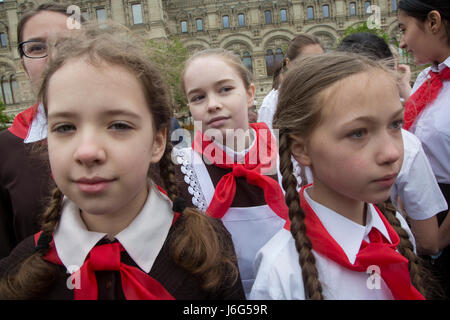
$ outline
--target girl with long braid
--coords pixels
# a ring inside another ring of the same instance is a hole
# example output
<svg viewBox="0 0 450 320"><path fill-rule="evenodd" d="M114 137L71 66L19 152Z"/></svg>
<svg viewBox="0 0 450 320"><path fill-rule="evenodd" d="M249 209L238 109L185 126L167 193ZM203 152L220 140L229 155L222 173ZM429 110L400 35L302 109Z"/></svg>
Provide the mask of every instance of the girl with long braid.
<svg viewBox="0 0 450 320"><path fill-rule="evenodd" d="M401 130L403 113L398 91L391 71L377 62L347 53L335 53L302 58L288 71L281 85L278 106L274 118L274 128L279 130L280 167L285 197L289 210L289 223L280 231L258 252L255 262L257 275L250 297L254 299L423 299L427 295L421 274L422 268L414 252L414 239L404 219L389 206L376 207L373 203L381 203L389 197L390 190L401 167L403 155ZM310 166L314 183L302 186L301 191L297 191L291 156L295 158L302 166Z"/></svg>
<svg viewBox="0 0 450 320"><path fill-rule="evenodd" d="M97 28L86 28L75 36L58 40L49 55L50 60L40 92L48 123L47 148L52 175L56 184L49 207L43 217L42 231L19 244L11 255L0 261L0 299L244 299L231 237L220 221L204 215L186 205L178 196L167 133L172 113L168 92L157 69L149 63L144 51L135 44L140 42L120 27ZM166 191L158 187L149 177L151 164L160 164L160 175Z"/></svg>

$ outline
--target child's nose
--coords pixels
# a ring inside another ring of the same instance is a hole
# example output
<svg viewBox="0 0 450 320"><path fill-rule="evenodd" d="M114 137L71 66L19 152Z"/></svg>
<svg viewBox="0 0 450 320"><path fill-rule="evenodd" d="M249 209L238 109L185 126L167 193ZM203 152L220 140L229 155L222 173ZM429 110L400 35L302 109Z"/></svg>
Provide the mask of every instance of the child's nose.
<svg viewBox="0 0 450 320"><path fill-rule="evenodd" d="M380 141L378 157L377 160L380 165L391 164L396 162L403 158L403 144L401 139L395 138L387 134L386 138Z"/></svg>
<svg viewBox="0 0 450 320"><path fill-rule="evenodd" d="M74 154L75 161L82 165L91 166L96 164L100 164L104 162L106 157L106 153L104 149L101 145L100 142L93 137L83 137L80 142Z"/></svg>
<svg viewBox="0 0 450 320"><path fill-rule="evenodd" d="M214 95L210 95L208 98L208 109L209 111L213 111L221 108L222 106L222 105L219 98L218 97Z"/></svg>

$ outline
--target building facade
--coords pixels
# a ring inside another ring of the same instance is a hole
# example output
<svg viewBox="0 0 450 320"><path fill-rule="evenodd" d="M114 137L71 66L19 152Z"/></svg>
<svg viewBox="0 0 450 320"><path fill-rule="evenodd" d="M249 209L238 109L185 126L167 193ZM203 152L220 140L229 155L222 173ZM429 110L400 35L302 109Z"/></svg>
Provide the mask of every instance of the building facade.
<svg viewBox="0 0 450 320"><path fill-rule="evenodd" d="M206 48L221 47L232 51L241 56L242 61L253 72L256 89L256 98L258 107L272 86L272 75L275 64L283 59L285 51L291 39L300 33L312 34L318 37L326 49L332 49L347 28L366 21L375 27L381 28L394 39L399 39L399 32L397 24L397 0L241 0L94 0L68 1L56 1L78 6L83 17L89 20L95 19L100 21L110 19L125 25L148 39L163 38L176 35L190 52ZM25 73L22 68L17 48L17 24L23 12L44 1L18 0L0 0L0 98L10 114L14 114L34 103L35 97Z"/></svg>

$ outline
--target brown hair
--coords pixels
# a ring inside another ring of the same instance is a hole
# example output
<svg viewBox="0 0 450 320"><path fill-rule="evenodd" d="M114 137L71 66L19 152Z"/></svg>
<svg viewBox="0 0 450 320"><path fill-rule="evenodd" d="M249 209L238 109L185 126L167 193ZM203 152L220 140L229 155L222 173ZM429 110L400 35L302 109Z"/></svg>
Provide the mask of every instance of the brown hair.
<svg viewBox="0 0 450 320"><path fill-rule="evenodd" d="M42 4L37 7L27 11L22 15L17 26L17 30L18 44L20 44L23 40L23 30L28 20L40 13L44 11L48 11L62 14L68 17L72 15L66 11L70 5L66 4L63 4L52 2ZM81 15L80 18L81 22L84 22L84 19ZM23 54L19 48L19 53L22 58Z"/></svg>
<svg viewBox="0 0 450 320"><path fill-rule="evenodd" d="M116 25L101 26L89 26L78 32L57 40L49 55L50 59L41 88L39 96L46 110L48 99L47 95L49 82L52 75L71 60L84 58L89 63L95 66L105 63L109 65L123 67L136 76L141 83L152 115L155 131L168 130L172 113L169 92L155 66L150 63L142 47L136 44L144 42L137 41L126 28ZM173 235L171 253L176 263L199 279L204 290L213 290L221 285L225 278L238 279L235 255L231 248L224 248L222 236L218 230L220 226L217 221L192 208L186 208L181 214L178 232ZM35 253L21 264L14 273L10 273L0 284L0 298L21 299L36 298L48 289L54 277L56 266L42 260L47 250L43 249ZM172 147L167 134L166 150L159 163L160 175L169 197L173 202L177 197L177 188L171 154ZM50 240L59 220L63 194L55 187L50 204L42 219L42 234Z"/></svg>
<svg viewBox="0 0 450 320"><path fill-rule="evenodd" d="M184 80L186 71L191 62L201 57L207 57L214 56L222 58L225 61L238 73L244 84L245 89L249 89L251 85L253 80L253 76L251 72L245 67L241 60L239 56L230 51L226 50L222 48L214 48L212 49L206 49L195 53L186 61L181 77L181 86L182 92L186 95L185 85Z"/></svg>
<svg viewBox="0 0 450 320"><path fill-rule="evenodd" d="M302 275L305 286L306 296L311 299L323 299L322 286L319 279L311 244L306 234L306 228L304 222L305 214L300 205L297 189L297 181L294 175L290 149L292 136L300 136L306 138L312 133L320 121L323 105L322 92L337 82L350 76L370 71L385 72L387 77L393 77L392 71L380 63L361 56L349 53L333 53L301 58L287 73L279 92L279 100L272 126L279 131L280 170L282 174L282 183L286 192L285 197L289 210L289 217L291 221L291 232L294 239L299 256L299 260L302 270ZM411 280L414 286L427 297L428 293L425 286L423 274L426 272L415 254L407 233L401 226L399 221L395 216L395 208L385 205L381 205L382 211L401 239L398 249L409 261ZM394 78L392 80L395 86Z"/></svg>
<svg viewBox="0 0 450 320"><path fill-rule="evenodd" d="M292 61L302 55L302 50L306 47L312 45L319 45L323 50L323 47L319 40L316 36L307 34L300 34L292 39L286 51L286 56L281 62L275 69L273 77L273 81L272 86L274 89L278 89L280 82L279 77L282 73L286 71L287 60Z"/></svg>

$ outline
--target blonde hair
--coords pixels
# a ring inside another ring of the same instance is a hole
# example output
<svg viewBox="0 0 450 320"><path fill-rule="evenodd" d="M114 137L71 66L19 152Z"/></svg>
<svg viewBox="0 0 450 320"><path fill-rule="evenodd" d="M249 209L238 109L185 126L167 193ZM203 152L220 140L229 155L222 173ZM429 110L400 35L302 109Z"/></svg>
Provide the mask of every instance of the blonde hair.
<svg viewBox="0 0 450 320"><path fill-rule="evenodd" d="M49 55L50 59L39 94L40 100L47 109L48 98L47 94L49 82L53 74L66 64L75 59L85 58L88 63L97 66L106 63L110 65L123 67L137 77L142 86L153 120L155 131L168 130L172 113L169 91L163 81L160 73L147 57L142 47L138 45L139 41L124 27L115 24L104 25L100 28L96 25L87 26L77 33L57 40L53 45ZM178 232L172 236L171 254L176 263L200 280L200 284L204 290L210 291L222 285L225 279L238 280L238 274L236 258L232 247L224 247L223 229L217 221L192 208L187 207L181 214ZM28 299L39 298L41 294L49 289L55 277L56 266L47 262L43 258L47 251L45 248L39 250L22 263L0 282L0 299ZM166 150L159 164L160 175L169 198L173 201L178 197L178 191L176 184L174 166L171 159L172 147L167 134ZM50 242L59 219L63 196L60 190L55 186L49 206L42 218L42 235Z"/></svg>
<svg viewBox="0 0 450 320"><path fill-rule="evenodd" d="M393 72L387 66L359 55L348 53L328 53L326 54L301 58L288 71L279 91L279 98L276 112L273 121L273 128L279 130L279 136L280 170L282 174L282 186L286 190L285 199L289 209L289 217L291 221L291 232L294 239L299 256L299 260L302 270L302 275L305 286L306 296L311 299L323 299L322 288L319 278L311 243L306 234L306 228L304 222L305 214L300 205L297 189L297 181L293 173L293 166L291 160L291 135L307 138L320 122L323 107L322 92L339 81L353 75L372 71L385 72L387 77L391 77L394 86ZM413 247L405 230L401 227L400 222L395 216L396 210L387 200L380 208L401 239L398 248L399 252L409 260L410 273L412 283L420 292L426 296L428 292L424 282L426 270L422 266L420 261L413 251Z"/></svg>
<svg viewBox="0 0 450 320"><path fill-rule="evenodd" d="M181 87L182 91L186 96L185 83L185 74L187 69L192 62L197 59L203 57L209 57L213 56L218 57L222 59L232 67L238 74L242 80L244 84L245 89L249 89L253 81L253 76L251 72L245 67L241 60L239 56L230 51L220 48L214 48L212 49L207 49L199 51L195 53L186 61L181 77Z"/></svg>

